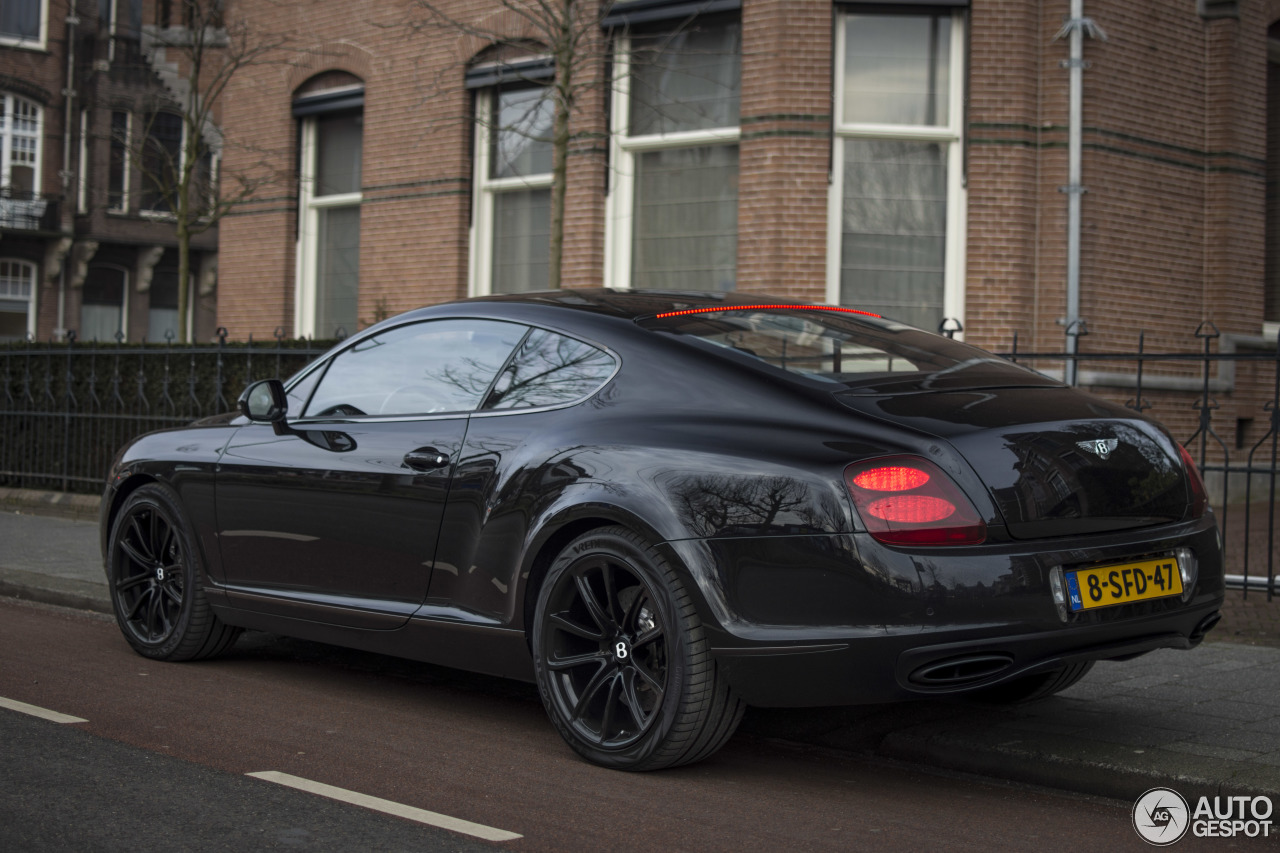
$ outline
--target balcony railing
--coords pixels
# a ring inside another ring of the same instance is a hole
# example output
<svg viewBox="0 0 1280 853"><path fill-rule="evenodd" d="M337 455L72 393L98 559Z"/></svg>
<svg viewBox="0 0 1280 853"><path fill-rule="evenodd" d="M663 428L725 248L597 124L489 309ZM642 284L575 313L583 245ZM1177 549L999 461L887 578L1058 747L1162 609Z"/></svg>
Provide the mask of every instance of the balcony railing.
<svg viewBox="0 0 1280 853"><path fill-rule="evenodd" d="M7 187L0 187L0 229L27 231L58 231L60 223L59 208L60 197L39 194Z"/></svg>

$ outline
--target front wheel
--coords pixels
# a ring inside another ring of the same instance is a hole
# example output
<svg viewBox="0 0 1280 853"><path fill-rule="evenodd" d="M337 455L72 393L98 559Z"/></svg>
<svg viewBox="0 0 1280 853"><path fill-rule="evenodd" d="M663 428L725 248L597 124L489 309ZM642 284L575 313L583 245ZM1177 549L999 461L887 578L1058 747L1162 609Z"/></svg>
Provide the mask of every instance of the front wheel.
<svg viewBox="0 0 1280 853"><path fill-rule="evenodd" d="M174 492L160 483L150 483L130 494L116 516L107 546L107 571L114 611L124 637L139 654L152 659L178 661L206 658L219 654L232 644L241 631L223 624L210 609L200 584L203 575L194 535Z"/></svg>
<svg viewBox="0 0 1280 853"><path fill-rule="evenodd" d="M631 530L611 526L582 535L563 550L551 566L538 594L533 629L534 665L540 694L553 724L573 749L591 762L614 769L651 770L695 762L717 751L735 731L744 709L717 671L692 600L674 569Z"/></svg>

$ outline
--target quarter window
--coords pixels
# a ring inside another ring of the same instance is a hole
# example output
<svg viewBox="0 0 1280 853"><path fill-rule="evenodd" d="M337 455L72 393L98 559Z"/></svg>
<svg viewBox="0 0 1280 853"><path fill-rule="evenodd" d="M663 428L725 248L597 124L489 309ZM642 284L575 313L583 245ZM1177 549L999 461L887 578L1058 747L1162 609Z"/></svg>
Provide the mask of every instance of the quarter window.
<svg viewBox="0 0 1280 853"><path fill-rule="evenodd" d="M613 285L638 289L733 290L736 280L741 27L736 20L685 27L675 32L621 38L616 62L613 141L619 176L610 200L609 271Z"/></svg>
<svg viewBox="0 0 1280 853"><path fill-rule="evenodd" d="M610 355L580 341L543 330L533 330L504 369L485 403L484 409L496 410L538 407L566 404L581 400L593 393L612 375L616 363Z"/></svg>
<svg viewBox="0 0 1280 853"><path fill-rule="evenodd" d="M478 407L502 366L528 330L516 324L495 321L441 320L396 327L362 340L337 355L326 370L305 412L308 417L427 414L471 411Z"/></svg>
<svg viewBox="0 0 1280 853"><path fill-rule="evenodd" d="M962 16L957 12L914 14L841 14L837 28L836 137L834 143L828 283L828 300L934 330L945 317L963 318L963 201L961 151Z"/></svg>

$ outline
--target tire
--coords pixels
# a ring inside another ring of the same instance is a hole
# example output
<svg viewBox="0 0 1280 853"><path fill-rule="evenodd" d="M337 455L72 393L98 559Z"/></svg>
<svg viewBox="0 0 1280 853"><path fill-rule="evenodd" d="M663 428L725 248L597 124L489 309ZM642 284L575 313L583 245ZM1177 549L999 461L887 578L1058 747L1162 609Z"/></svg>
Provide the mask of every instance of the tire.
<svg viewBox="0 0 1280 853"><path fill-rule="evenodd" d="M204 573L192 528L171 488L152 482L129 495L113 523L107 550L107 572L114 612L124 637L139 655L156 660L183 661L209 658L224 652L238 637L240 629L224 625L211 611L202 588Z"/></svg>
<svg viewBox="0 0 1280 853"><path fill-rule="evenodd" d="M1094 667L1094 661L1084 661L1068 665L1062 668L1021 678L980 691L975 695L983 701L994 704L1016 704L1044 699L1063 691L1080 681Z"/></svg>
<svg viewBox="0 0 1280 853"><path fill-rule="evenodd" d="M718 673L692 599L674 570L636 534L619 526L591 531L572 542L553 562L538 593L533 628L533 651L536 678L542 701L555 728L576 752L590 762L616 770L647 771L696 762L716 752L735 731L745 708Z"/></svg>

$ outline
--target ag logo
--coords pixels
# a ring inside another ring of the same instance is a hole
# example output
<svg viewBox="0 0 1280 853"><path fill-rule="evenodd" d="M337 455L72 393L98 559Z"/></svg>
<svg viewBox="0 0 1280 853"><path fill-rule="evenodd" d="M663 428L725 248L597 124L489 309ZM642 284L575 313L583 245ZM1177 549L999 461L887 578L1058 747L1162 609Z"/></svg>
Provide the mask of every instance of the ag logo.
<svg viewBox="0 0 1280 853"><path fill-rule="evenodd" d="M1077 442L1077 446L1083 450L1095 454L1105 460L1118 447L1118 440L1114 438L1106 438Z"/></svg>
<svg viewBox="0 0 1280 853"><path fill-rule="evenodd" d="M1186 801L1179 793L1167 788L1152 788L1145 793L1136 801L1132 814L1134 828L1144 841L1157 846L1167 846L1179 841L1187 832L1190 815Z"/></svg>

